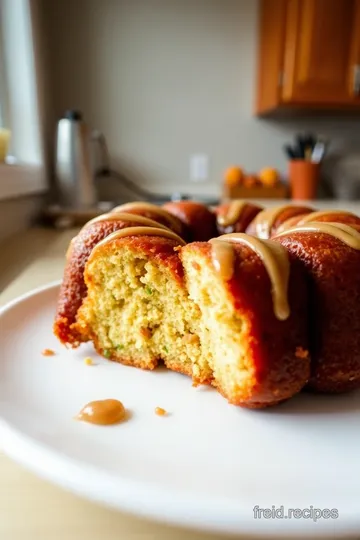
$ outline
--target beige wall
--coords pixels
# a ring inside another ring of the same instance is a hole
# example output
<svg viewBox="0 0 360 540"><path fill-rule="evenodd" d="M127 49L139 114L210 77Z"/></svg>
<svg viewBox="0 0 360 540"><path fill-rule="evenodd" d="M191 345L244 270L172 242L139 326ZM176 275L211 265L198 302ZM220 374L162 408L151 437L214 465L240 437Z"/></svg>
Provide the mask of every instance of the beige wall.
<svg viewBox="0 0 360 540"><path fill-rule="evenodd" d="M30 196L22 197L0 201L0 242L9 237L25 229L38 217L43 201L43 197L39 196ZM2 265L0 262L0 273ZM4 260L2 264L6 264Z"/></svg>
<svg viewBox="0 0 360 540"><path fill-rule="evenodd" d="M323 118L309 123L306 119L260 120L252 117L256 66L257 0L42 0L48 43L48 55L53 79L52 96L57 116L70 107L78 107L85 113L88 121L106 134L115 167L147 185L167 192L176 189L216 192L223 169L233 163L241 164L250 172L266 165L287 168L281 147L298 129L313 128L333 138L335 147L360 148L359 120ZM189 179L189 155L196 152L208 153L211 177L207 184L190 184Z"/></svg>

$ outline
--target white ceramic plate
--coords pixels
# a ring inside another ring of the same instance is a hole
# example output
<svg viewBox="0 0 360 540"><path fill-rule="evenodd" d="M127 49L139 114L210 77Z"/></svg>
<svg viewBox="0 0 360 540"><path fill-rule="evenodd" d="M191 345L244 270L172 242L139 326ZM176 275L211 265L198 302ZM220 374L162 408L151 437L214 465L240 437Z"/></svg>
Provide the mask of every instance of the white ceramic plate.
<svg viewBox="0 0 360 540"><path fill-rule="evenodd" d="M192 388L190 378L161 369L155 372L147 372L115 364L98 357L89 344L74 351L61 347L52 334L52 325L59 283L35 291L6 306L0 313L0 441L5 452L38 474L88 498L116 508L162 521L200 529L241 534L284 537L354 534L360 531L360 393L332 397L300 395L279 407L262 411L243 410L230 405L211 388ZM132 413L127 423L109 427L101 427L75 421L73 417L88 400L119 398ZM168 418L154 415L156 405L170 412ZM45 347L57 351L56 357L44 357L40 353ZM86 366L83 359L90 355L98 365ZM338 518L327 517L326 509L338 511ZM293 509L299 509L297 514L284 518ZM277 518L270 517L276 511Z"/></svg>

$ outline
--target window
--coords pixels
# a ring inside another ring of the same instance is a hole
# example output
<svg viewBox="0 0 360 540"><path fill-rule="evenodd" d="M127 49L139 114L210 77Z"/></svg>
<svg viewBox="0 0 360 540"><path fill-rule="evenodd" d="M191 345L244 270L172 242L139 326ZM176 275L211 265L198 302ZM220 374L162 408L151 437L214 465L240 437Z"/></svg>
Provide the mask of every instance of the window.
<svg viewBox="0 0 360 540"><path fill-rule="evenodd" d="M4 66L3 51L4 50L2 34L1 29L1 23L0 26L0 128L4 128L8 126L7 109L7 88L5 72Z"/></svg>
<svg viewBox="0 0 360 540"><path fill-rule="evenodd" d="M5 163L0 163L0 199L44 191L46 187L41 120L40 79L40 68L36 48L36 14L37 0L0 0L0 127L6 127L11 131L10 146L10 159Z"/></svg>
<svg viewBox="0 0 360 540"><path fill-rule="evenodd" d="M9 126L8 113L8 105L7 86L3 54L4 49L1 28L0 24L0 163L3 163L5 157L7 152L8 142L8 136L9 132L8 130L4 131Z"/></svg>

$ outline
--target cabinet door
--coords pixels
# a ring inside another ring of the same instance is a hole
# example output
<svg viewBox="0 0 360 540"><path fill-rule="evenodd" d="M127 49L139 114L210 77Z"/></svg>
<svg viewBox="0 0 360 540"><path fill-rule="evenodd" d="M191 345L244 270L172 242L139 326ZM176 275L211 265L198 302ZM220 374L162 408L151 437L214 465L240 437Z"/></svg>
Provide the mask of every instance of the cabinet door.
<svg viewBox="0 0 360 540"><path fill-rule="evenodd" d="M360 45L356 37L360 34L359 23L359 0L288 0L286 21L284 61L284 79L282 93L282 101L297 104L334 105L356 103L356 97L354 91L354 78L356 59Z"/></svg>
<svg viewBox="0 0 360 540"><path fill-rule="evenodd" d="M285 31L287 0L261 0L259 7L258 61L257 85L256 108L255 110L257 114L261 114L277 108L281 103L281 83L283 68Z"/></svg>

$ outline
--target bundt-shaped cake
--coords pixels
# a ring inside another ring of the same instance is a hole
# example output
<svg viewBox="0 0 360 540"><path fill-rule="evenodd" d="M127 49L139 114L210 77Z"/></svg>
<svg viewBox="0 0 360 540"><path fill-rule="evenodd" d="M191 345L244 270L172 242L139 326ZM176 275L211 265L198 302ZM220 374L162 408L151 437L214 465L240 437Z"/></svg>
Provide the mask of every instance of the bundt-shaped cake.
<svg viewBox="0 0 360 540"><path fill-rule="evenodd" d="M248 202L237 201L211 209L194 201L172 202L160 207L140 201L118 207L86 224L69 245L54 325L54 333L63 344L78 347L82 342L91 341L100 355L117 362L145 369L154 369L159 363L191 377L194 384L212 384L232 404L250 408L267 407L288 399L304 388L319 392L339 393L360 387L360 218L351 212L322 211L291 205L265 210Z"/></svg>

